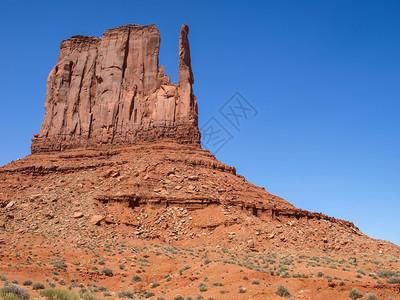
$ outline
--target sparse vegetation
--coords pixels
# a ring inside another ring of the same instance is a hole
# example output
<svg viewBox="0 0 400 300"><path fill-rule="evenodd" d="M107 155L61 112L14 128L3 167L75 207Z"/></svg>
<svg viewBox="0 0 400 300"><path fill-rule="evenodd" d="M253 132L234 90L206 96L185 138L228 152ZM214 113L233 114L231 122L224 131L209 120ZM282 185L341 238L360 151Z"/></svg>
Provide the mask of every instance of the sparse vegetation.
<svg viewBox="0 0 400 300"><path fill-rule="evenodd" d="M45 285L43 283L39 282L36 282L32 284L32 289L35 290L40 290L45 289Z"/></svg>
<svg viewBox="0 0 400 300"><path fill-rule="evenodd" d="M291 294L288 288L282 285L279 285L277 288L276 294L281 297L285 297L289 298L291 295Z"/></svg>
<svg viewBox="0 0 400 300"><path fill-rule="evenodd" d="M178 273L180 274L178 275L182 275L184 271L190 269L191 267L187 265L183 267L184 268L179 269Z"/></svg>
<svg viewBox="0 0 400 300"><path fill-rule="evenodd" d="M394 276L390 277L387 281L387 283L392 284L400 284L400 277L397 277Z"/></svg>
<svg viewBox="0 0 400 300"><path fill-rule="evenodd" d="M48 263L53 264L54 268L59 269L67 270L67 266L65 262L61 259L56 259L51 261Z"/></svg>
<svg viewBox="0 0 400 300"><path fill-rule="evenodd" d="M113 274L113 270L109 268L103 268L101 272L103 274L107 276L112 276Z"/></svg>
<svg viewBox="0 0 400 300"><path fill-rule="evenodd" d="M21 280L21 286L32 286L32 290L46 288L51 291L71 283L68 288L84 300L94 300L109 297L131 299L155 299L174 298L174 290L181 292L182 278L191 278L189 285L192 289L198 287L198 293L205 296L183 294L183 300L194 299L210 299L208 292L225 297L230 294L232 298L239 298L238 293L249 299L256 297L257 289L274 291L280 297L295 298L287 287L300 278L311 278L303 282L314 282L319 297L332 297L335 292L338 298L359 299L361 294L365 300L377 300L376 295L371 293L379 290L380 295L390 295L389 290L394 287L386 283L400 284L400 277L398 258L389 254L380 256L378 264L372 264L372 254L361 254L355 253L353 259L346 258L340 253L309 252L319 256L290 254L286 252L266 253L258 253L247 250L220 249L207 246L184 248L154 244L143 240L143 246L134 246L135 250L131 252L131 245L127 246L125 251L112 245L104 247L106 253L83 248L82 259L68 261L69 273L60 270L51 265L44 268L43 277L35 277L36 281L41 279L44 284L38 283L33 284L31 280ZM103 281L105 285L113 281L104 275L110 275L113 270L118 270L122 286L132 285L131 290L117 292L113 289L109 292L106 288L95 285ZM170 259L173 267L158 269L165 274L157 273L158 262L156 256L164 256L161 261ZM3 275L8 277L16 283L12 268L17 268L18 264L8 264L9 271ZM93 273L92 267L99 266L100 256L105 265L99 269L102 276ZM237 285L232 285L231 276L237 269ZM359 294L352 288L361 286L368 292ZM210 261L215 268L220 268L221 272L215 275L210 267ZM274 287L274 282L289 282L277 289L278 283ZM54 252L51 257L58 257L65 254L61 252ZM32 261L40 267L46 266L43 262ZM311 261L317 265L310 269L306 270ZM282 278L270 278L268 274ZM124 256L113 256L121 252ZM331 269L334 264L338 269ZM374 285L383 283L378 288ZM34 253L29 256L35 258ZM68 278L68 283L63 278ZM25 263L21 263L22 269ZM363 282L361 285L355 282Z"/></svg>
<svg viewBox="0 0 400 300"><path fill-rule="evenodd" d="M357 269L357 271L359 274L366 275L366 272L362 269Z"/></svg>
<svg viewBox="0 0 400 300"><path fill-rule="evenodd" d="M389 278L395 275L396 273L394 271L386 270L382 270L377 273L378 277L385 278Z"/></svg>
<svg viewBox="0 0 400 300"><path fill-rule="evenodd" d="M90 300L98 300L98 299L92 292L84 291L86 292L82 292L80 293L80 297L81 299Z"/></svg>
<svg viewBox="0 0 400 300"><path fill-rule="evenodd" d="M207 257L207 258L204 259L204 264L208 264L212 262L212 260L211 259Z"/></svg>
<svg viewBox="0 0 400 300"><path fill-rule="evenodd" d="M199 291L202 292L206 292L208 288L207 284L203 283L199 284Z"/></svg>
<svg viewBox="0 0 400 300"><path fill-rule="evenodd" d="M377 300L378 297L376 297L378 296L372 293L368 293L365 295L365 299L368 300Z"/></svg>
<svg viewBox="0 0 400 300"><path fill-rule="evenodd" d="M20 299L17 295L11 294L5 294L2 296L0 296L1 297L0 299L3 300L20 300Z"/></svg>
<svg viewBox="0 0 400 300"><path fill-rule="evenodd" d="M69 290L51 289L46 289L42 291L41 290L40 294L43 298L44 297L49 300L79 300L80 298L79 294Z"/></svg>
<svg viewBox="0 0 400 300"><path fill-rule="evenodd" d="M23 286L31 286L33 284L32 280L24 280L22 283Z"/></svg>
<svg viewBox="0 0 400 300"><path fill-rule="evenodd" d="M4 288L0 289L0 297L2 298L6 297L11 294L17 297L21 300L28 300L30 299L30 295L28 291L20 286L10 283L6 282L3 287Z"/></svg>
<svg viewBox="0 0 400 300"><path fill-rule="evenodd" d="M360 291L355 288L353 288L353 289L349 291L349 296L351 299L355 299L362 298L363 296L363 295Z"/></svg>
<svg viewBox="0 0 400 300"><path fill-rule="evenodd" d="M129 290L123 290L125 291L121 291L116 294L117 297L122 298L128 298L133 299L135 295L135 293L133 291Z"/></svg>
<svg viewBox="0 0 400 300"><path fill-rule="evenodd" d="M59 285L65 286L66 284L65 280L64 279L60 279L58 282Z"/></svg>
<svg viewBox="0 0 400 300"><path fill-rule="evenodd" d="M146 291L144 294L144 298L149 298L155 295L154 292L150 291Z"/></svg>
<svg viewBox="0 0 400 300"><path fill-rule="evenodd" d="M142 277L138 275L134 275L131 280L132 283L138 282L142 281Z"/></svg>
<svg viewBox="0 0 400 300"><path fill-rule="evenodd" d="M225 285L221 282L215 282L214 281L213 286L220 287L218 286L223 286Z"/></svg>

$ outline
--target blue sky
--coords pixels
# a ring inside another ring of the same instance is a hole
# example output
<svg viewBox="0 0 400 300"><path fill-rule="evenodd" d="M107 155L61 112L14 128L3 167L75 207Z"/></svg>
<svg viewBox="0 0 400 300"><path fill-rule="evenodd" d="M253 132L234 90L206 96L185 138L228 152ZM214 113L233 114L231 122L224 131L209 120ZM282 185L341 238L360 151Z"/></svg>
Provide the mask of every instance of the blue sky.
<svg viewBox="0 0 400 300"><path fill-rule="evenodd" d="M194 90L198 100L201 126L214 116L233 137L216 155L219 160L233 166L250 181L287 200L297 207L352 221L365 233L372 237L388 240L400 245L400 117L400 1L341 0L321 1L202 1L197 4L186 1L6 1L0 4L1 61L0 84L1 91L0 130L0 165L30 154L30 140L39 130L44 113L45 84L48 74L57 61L59 44L63 40L77 34L99 36L107 29L127 24L156 24L161 34L160 62L176 84L178 67L178 42L180 26L185 23L189 24L192 62L195 79ZM238 90L257 111L257 115L241 122L239 132L217 111Z"/></svg>

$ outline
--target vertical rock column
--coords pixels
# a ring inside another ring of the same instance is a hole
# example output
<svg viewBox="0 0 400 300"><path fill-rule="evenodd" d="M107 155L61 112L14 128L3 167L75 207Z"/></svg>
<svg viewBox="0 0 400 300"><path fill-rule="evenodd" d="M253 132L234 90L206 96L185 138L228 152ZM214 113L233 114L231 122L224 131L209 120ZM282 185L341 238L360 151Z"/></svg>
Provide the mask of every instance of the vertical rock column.
<svg viewBox="0 0 400 300"><path fill-rule="evenodd" d="M178 81L180 101L180 109L178 112L177 120L178 124L183 123L192 122L197 126L198 114L197 101L193 93L192 85L194 82L193 71L192 73L191 63L190 50L188 38L189 28L185 23L181 28L180 34L179 45L179 72Z"/></svg>

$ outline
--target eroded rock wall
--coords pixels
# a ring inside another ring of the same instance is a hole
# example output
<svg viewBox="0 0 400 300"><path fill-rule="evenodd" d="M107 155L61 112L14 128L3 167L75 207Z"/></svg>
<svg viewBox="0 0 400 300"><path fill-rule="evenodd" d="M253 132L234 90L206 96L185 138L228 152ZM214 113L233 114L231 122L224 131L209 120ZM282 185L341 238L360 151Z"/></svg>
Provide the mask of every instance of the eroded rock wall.
<svg viewBox="0 0 400 300"><path fill-rule="evenodd" d="M69 148L90 147L105 144L132 144L143 141L151 141L167 138L182 143L199 143L200 135L197 125L197 103L192 91L193 76L190 64L190 51L187 37L188 31L187 25L182 26L180 38L179 69L179 79L178 86L171 83L168 76L164 74L164 68L159 66L158 59L160 44L160 36L156 26L127 25L118 28L107 30L101 38L82 36L75 36L61 42L59 60L48 76L45 106L45 115L40 132L32 139L31 152L57 151Z"/></svg>

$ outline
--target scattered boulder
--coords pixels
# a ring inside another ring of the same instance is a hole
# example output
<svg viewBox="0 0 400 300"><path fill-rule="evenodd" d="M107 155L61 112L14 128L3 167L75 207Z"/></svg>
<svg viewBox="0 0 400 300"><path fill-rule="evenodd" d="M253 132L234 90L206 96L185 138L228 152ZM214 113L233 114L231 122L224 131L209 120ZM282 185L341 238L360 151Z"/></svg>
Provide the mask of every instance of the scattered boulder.
<svg viewBox="0 0 400 300"><path fill-rule="evenodd" d="M92 216L92 217L89 222L90 223L94 225L98 225L102 222L101 221L105 219L105 217L101 215L96 215Z"/></svg>
<svg viewBox="0 0 400 300"><path fill-rule="evenodd" d="M82 218L84 215L84 213L79 211L77 213L76 211L73 215L73 218Z"/></svg>

